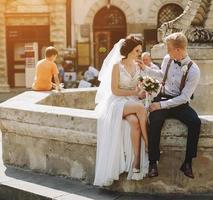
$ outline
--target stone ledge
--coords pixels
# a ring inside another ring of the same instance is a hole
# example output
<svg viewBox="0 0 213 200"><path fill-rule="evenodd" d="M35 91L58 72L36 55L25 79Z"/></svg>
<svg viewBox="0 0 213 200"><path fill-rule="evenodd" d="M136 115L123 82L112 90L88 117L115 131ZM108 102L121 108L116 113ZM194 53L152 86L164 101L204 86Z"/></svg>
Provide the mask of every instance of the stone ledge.
<svg viewBox="0 0 213 200"><path fill-rule="evenodd" d="M54 126L48 124L44 125L44 124L37 123L32 124L28 122L24 122L9 120L1 119L0 127L1 127L3 133L11 133L19 135L25 137L31 137L45 139L55 140L64 142L69 143L84 144L89 145L96 146L96 120L93 119L85 121L82 119L72 126L66 126L66 124L62 125ZM181 150L185 147L186 143L186 135L187 130L186 126L177 120L172 119L168 119L165 123L162 130L161 141L161 146L166 149L175 150ZM205 151L211 151L213 148L213 119L209 119L205 117L201 116L202 125L201 128L201 134L199 142L199 149L205 149Z"/></svg>
<svg viewBox="0 0 213 200"><path fill-rule="evenodd" d="M27 123L22 123L15 121L5 120L1 120L2 133L6 133L7 132L19 135L23 137L31 137L45 139L51 140L55 140L68 143L73 143L85 145L89 145L96 146L96 133L94 132L90 132L87 130L82 130L80 126L80 129L74 127L73 129L69 128L53 127ZM93 122L92 120L91 123Z"/></svg>

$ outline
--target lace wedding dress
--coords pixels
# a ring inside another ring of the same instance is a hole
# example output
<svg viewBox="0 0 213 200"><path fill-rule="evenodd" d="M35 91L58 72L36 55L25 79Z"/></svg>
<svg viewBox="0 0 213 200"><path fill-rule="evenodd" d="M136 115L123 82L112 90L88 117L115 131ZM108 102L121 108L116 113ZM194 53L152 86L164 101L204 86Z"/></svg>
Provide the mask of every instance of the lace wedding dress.
<svg viewBox="0 0 213 200"><path fill-rule="evenodd" d="M131 141L130 127L127 121L122 118L123 110L125 103L129 102L135 102L139 101L138 97L130 96L116 96L112 94L112 95L103 102L96 106L96 111L99 115L97 125L97 146L96 163L96 167L94 185L103 186L108 186L112 184L114 180L118 180L120 174L124 172L128 172L127 179L129 180L133 179L135 180L139 180L144 178L148 172L148 155L145 151L145 144L142 138L141 140L141 152L140 169L140 173L132 173L132 165L134 157L133 149ZM136 71L133 77L125 70L123 65L119 63L120 76L119 87L122 88L135 88L137 84L137 79L140 72L140 68L136 66Z"/></svg>

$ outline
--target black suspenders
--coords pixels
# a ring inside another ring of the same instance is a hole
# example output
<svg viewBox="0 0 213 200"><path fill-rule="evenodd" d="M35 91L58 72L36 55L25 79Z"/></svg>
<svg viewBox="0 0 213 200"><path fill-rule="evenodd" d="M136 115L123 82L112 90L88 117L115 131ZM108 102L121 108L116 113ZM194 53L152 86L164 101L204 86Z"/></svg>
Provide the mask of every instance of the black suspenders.
<svg viewBox="0 0 213 200"><path fill-rule="evenodd" d="M165 95L165 83L167 79L169 69L171 65L172 60L171 58L168 62L166 70L161 84L162 84L161 89L161 94L164 95ZM189 70L193 63L194 62L190 61L187 66L188 66L187 71L183 74L180 85L180 91L181 93L183 88L184 88L187 75L188 75Z"/></svg>
<svg viewBox="0 0 213 200"><path fill-rule="evenodd" d="M169 69L171 65L172 59L170 59L167 65L167 66L163 79L161 84L162 84L160 92L161 94L165 94L165 86L164 88L165 84L168 74Z"/></svg>
<svg viewBox="0 0 213 200"><path fill-rule="evenodd" d="M189 70L193 63L194 62L190 61L187 66L188 66L187 71L186 70L185 74L183 74L180 85L180 91L181 93L183 88L184 88L187 75L188 75Z"/></svg>

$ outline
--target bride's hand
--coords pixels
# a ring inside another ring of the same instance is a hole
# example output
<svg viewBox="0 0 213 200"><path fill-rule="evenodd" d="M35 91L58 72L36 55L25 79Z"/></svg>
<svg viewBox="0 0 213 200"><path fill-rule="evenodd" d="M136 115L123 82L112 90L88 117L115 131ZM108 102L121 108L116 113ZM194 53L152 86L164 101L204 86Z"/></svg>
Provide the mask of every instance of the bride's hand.
<svg viewBox="0 0 213 200"><path fill-rule="evenodd" d="M141 59L136 59L136 61L141 69L144 70L145 70L145 65Z"/></svg>
<svg viewBox="0 0 213 200"><path fill-rule="evenodd" d="M138 97L141 99L145 99L146 97L146 92L141 90L140 92L139 90Z"/></svg>
<svg viewBox="0 0 213 200"><path fill-rule="evenodd" d="M138 85L136 88L136 95L141 99L145 99L146 98L146 94L145 90L142 90Z"/></svg>

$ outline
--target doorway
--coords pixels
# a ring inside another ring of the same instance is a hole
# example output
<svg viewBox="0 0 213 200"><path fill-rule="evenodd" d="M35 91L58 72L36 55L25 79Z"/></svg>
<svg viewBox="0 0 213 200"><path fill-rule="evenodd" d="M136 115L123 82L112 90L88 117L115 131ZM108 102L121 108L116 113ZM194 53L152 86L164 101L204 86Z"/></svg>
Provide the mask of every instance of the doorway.
<svg viewBox="0 0 213 200"><path fill-rule="evenodd" d="M123 12L118 8L114 6L109 6L111 7L104 7L96 13L93 23L94 43L94 51L95 67L100 70L102 65L103 61L112 48L114 44L120 40L121 38L125 38L127 33L126 17L125 16Z"/></svg>
<svg viewBox="0 0 213 200"><path fill-rule="evenodd" d="M8 26L7 28L6 26L7 46L7 62L8 70L7 68L8 76L8 84L12 87L25 87L25 47L27 43L37 43L37 49L38 59L42 59L43 57L42 53L45 47L51 45L50 41L50 37L49 26Z"/></svg>

